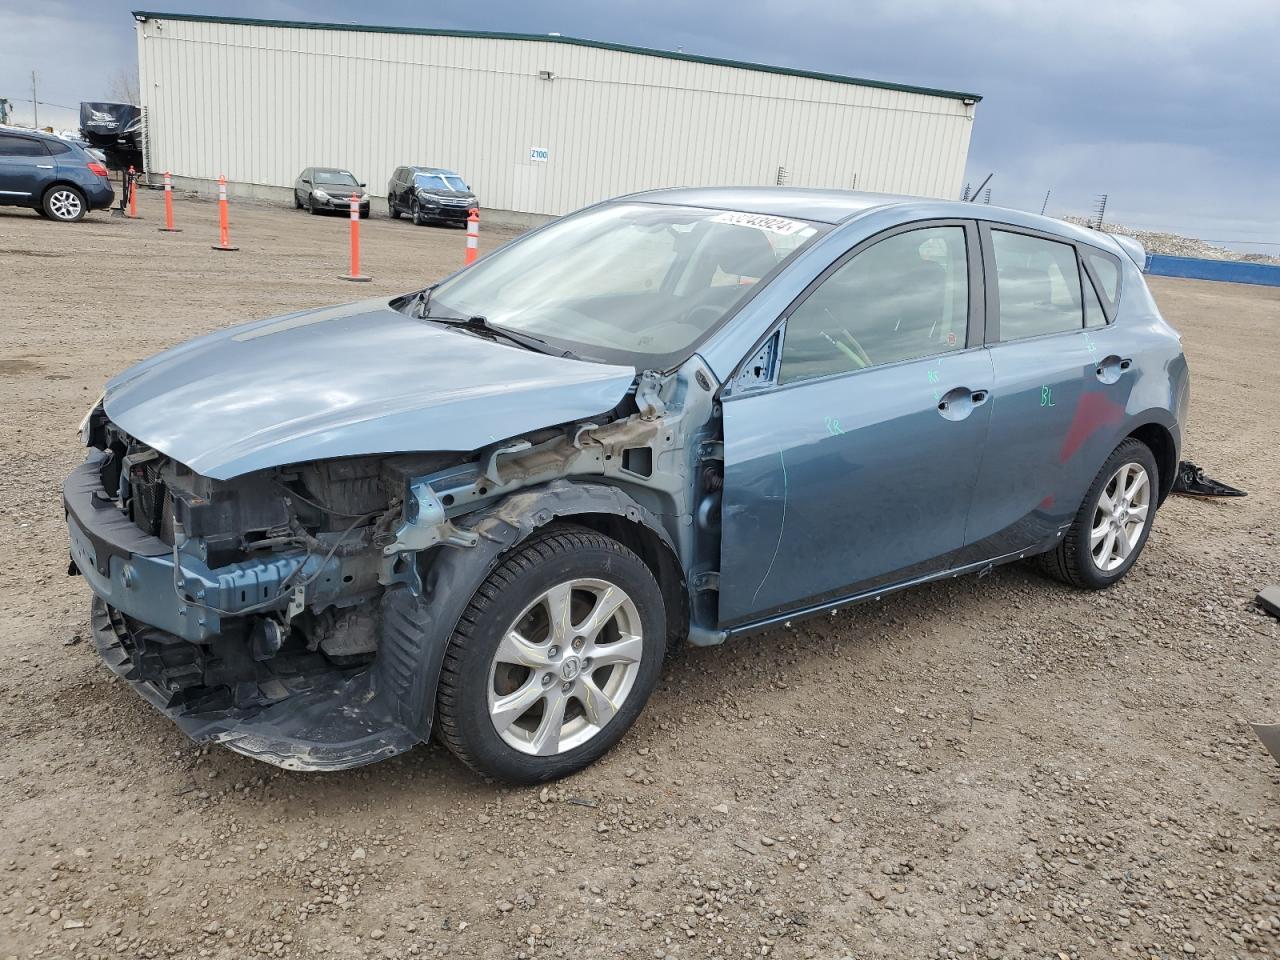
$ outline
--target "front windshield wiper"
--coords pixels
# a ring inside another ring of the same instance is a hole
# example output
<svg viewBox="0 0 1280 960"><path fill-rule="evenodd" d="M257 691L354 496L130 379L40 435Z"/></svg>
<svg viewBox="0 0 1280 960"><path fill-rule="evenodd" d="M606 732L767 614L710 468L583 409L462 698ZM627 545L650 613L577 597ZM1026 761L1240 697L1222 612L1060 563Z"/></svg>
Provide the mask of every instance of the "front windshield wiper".
<svg viewBox="0 0 1280 960"><path fill-rule="evenodd" d="M416 318L462 329L493 339L501 338L532 351L553 355L559 350L559 356L577 360L584 359L571 351L552 347L544 339L492 324L484 316L463 316L448 314L432 313L430 309L431 296L437 285L432 285L419 292L410 303L411 314Z"/></svg>
<svg viewBox="0 0 1280 960"><path fill-rule="evenodd" d="M429 296L419 314L419 318L458 328L493 339L504 339L514 344L536 352L551 354L556 352L546 341L535 336L510 330L492 324L483 316L456 317L433 314L427 311L426 306ZM561 351L561 355L577 359L567 351Z"/></svg>

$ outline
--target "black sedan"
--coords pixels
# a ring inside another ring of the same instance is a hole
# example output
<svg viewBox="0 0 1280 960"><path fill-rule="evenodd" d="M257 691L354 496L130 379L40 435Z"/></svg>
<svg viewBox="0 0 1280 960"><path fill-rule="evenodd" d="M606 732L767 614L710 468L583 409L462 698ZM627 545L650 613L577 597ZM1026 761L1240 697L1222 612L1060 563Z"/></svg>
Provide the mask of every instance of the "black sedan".
<svg viewBox="0 0 1280 960"><path fill-rule="evenodd" d="M361 217L367 219L370 211L370 201L363 182L358 181L349 171L338 168L311 167L304 169L295 181L293 189L295 209L306 209L313 214L330 211L350 212L350 197L354 193L359 196Z"/></svg>

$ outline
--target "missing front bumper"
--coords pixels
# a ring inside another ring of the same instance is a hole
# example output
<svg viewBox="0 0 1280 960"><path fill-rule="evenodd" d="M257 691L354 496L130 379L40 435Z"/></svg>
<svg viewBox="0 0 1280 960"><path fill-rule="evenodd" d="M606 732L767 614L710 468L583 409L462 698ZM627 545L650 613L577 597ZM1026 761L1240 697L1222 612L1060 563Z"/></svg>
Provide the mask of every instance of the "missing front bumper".
<svg viewBox="0 0 1280 960"><path fill-rule="evenodd" d="M398 721L392 704L379 695L373 669L344 670L331 665L319 654L302 651L284 653L265 662L252 659L242 638L220 638L198 645L161 630L138 623L94 597L91 618L94 641L106 665L196 742L219 743L237 752L289 770L306 771L338 770L361 766L407 751L421 739Z"/></svg>

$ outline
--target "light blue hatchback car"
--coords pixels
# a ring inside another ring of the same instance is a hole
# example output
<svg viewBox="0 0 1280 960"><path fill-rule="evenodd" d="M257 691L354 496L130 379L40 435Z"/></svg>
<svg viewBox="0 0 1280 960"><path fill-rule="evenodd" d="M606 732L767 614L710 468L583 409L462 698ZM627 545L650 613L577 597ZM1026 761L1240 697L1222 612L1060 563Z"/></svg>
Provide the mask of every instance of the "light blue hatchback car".
<svg viewBox="0 0 1280 960"><path fill-rule="evenodd" d="M1105 589L1129 572L1174 479L1188 400L1188 373L1178 335L1162 320L1141 276L1137 243L1040 217L964 203L802 189L670 189L604 202L529 233L431 288L412 294L305 312L235 327L166 352L114 378L81 427L89 455L64 486L73 567L92 587L94 637L106 662L191 735L291 769L339 769L394 755L437 733L455 754L481 773L512 782L544 781L584 767L619 740L651 694L670 643L710 644L910 586L1030 557L1076 588Z"/></svg>

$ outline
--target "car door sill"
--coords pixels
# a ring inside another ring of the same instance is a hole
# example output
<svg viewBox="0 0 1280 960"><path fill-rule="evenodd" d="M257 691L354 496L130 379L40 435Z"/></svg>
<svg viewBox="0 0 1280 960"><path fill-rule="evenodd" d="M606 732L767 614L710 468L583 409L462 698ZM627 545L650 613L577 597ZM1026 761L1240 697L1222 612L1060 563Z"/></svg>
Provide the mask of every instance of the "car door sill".
<svg viewBox="0 0 1280 960"><path fill-rule="evenodd" d="M1051 547L1057 540L1057 536L1049 544L1033 547L951 568L877 588L859 591L819 603L800 607L787 612L771 615L765 618L723 628L724 638L729 639L752 634L790 621L811 617L849 605L879 599L885 595L927 583L977 572L981 573L997 566L1031 556Z"/></svg>

